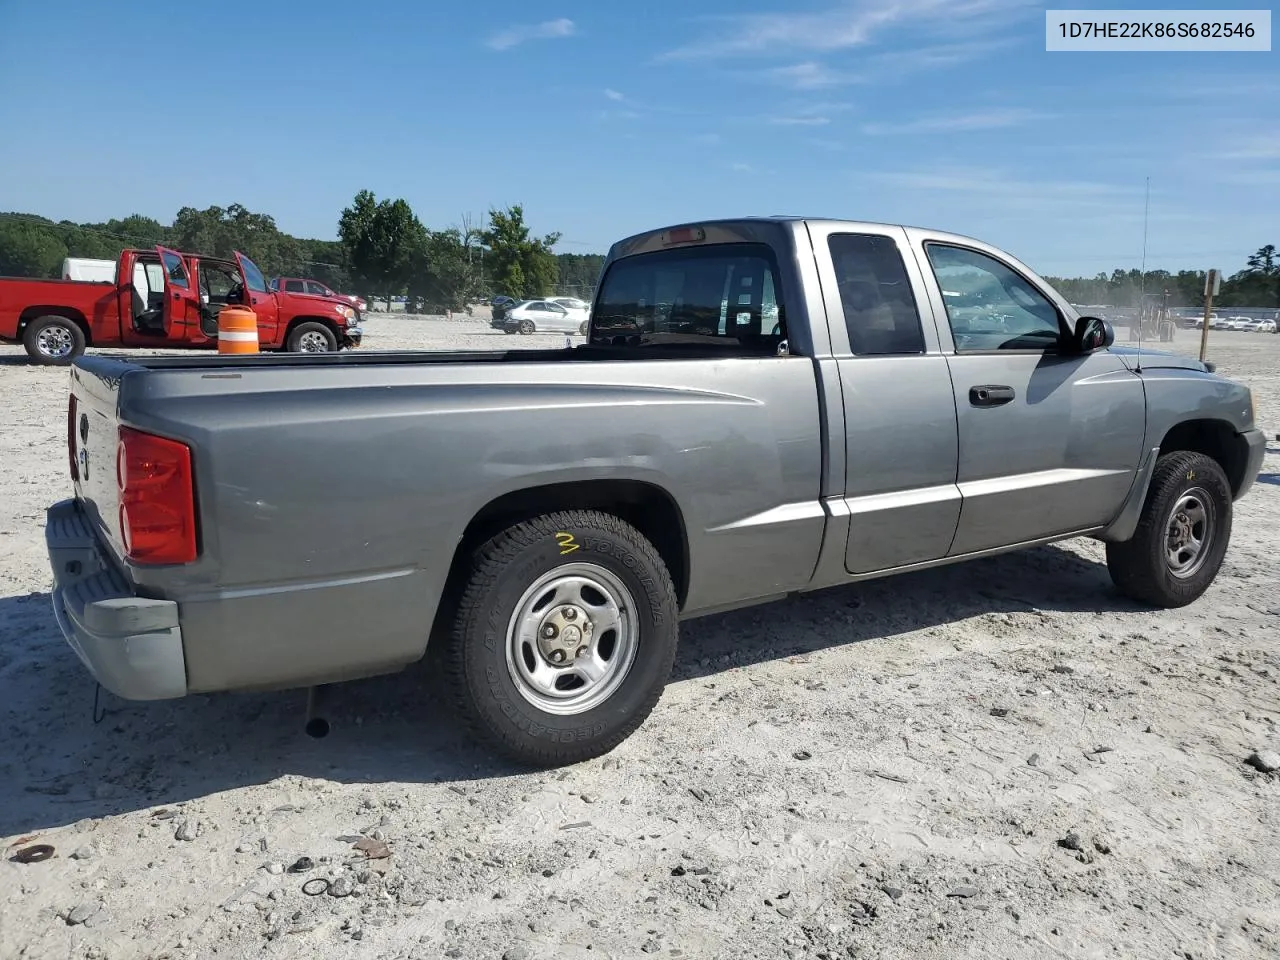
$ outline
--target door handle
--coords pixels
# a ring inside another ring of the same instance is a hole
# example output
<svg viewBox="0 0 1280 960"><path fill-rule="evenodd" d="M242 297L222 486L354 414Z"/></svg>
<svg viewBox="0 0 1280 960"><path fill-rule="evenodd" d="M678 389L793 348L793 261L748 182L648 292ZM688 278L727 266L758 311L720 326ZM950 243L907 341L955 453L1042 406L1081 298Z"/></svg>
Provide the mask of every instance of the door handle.
<svg viewBox="0 0 1280 960"><path fill-rule="evenodd" d="M176 291L172 293L172 299L176 301L181 299L181 294Z"/></svg>
<svg viewBox="0 0 1280 960"><path fill-rule="evenodd" d="M969 396L970 404L974 406L991 407L1005 404L1015 399L1015 392L1012 387L1005 385L983 385L970 387Z"/></svg>

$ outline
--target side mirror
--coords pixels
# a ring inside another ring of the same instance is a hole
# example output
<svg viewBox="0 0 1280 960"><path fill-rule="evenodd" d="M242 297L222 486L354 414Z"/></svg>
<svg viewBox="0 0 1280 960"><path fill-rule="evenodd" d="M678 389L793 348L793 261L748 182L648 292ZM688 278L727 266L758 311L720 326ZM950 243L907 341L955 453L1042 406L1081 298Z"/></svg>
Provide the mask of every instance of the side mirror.
<svg viewBox="0 0 1280 960"><path fill-rule="evenodd" d="M1115 342L1115 336L1114 329L1108 321L1097 317L1080 317L1076 324L1074 334L1074 347L1078 353L1088 353L1109 347Z"/></svg>

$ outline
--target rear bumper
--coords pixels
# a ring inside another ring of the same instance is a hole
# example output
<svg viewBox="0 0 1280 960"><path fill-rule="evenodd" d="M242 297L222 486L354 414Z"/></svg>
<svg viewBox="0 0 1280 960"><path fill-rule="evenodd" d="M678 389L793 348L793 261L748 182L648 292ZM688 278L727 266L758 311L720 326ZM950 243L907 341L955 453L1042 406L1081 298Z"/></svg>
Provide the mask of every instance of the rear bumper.
<svg viewBox="0 0 1280 960"><path fill-rule="evenodd" d="M1241 498L1250 490L1259 474L1265 454L1267 441L1266 436L1261 429L1255 428L1240 433L1246 444L1247 451L1245 469L1240 487L1235 494L1235 499Z"/></svg>
<svg viewBox="0 0 1280 960"><path fill-rule="evenodd" d="M93 677L106 689L129 701L179 698L187 694L187 677L177 602L138 597L114 567L103 560L88 518L76 500L63 500L47 509L46 544L54 578L52 605L60 631Z"/></svg>

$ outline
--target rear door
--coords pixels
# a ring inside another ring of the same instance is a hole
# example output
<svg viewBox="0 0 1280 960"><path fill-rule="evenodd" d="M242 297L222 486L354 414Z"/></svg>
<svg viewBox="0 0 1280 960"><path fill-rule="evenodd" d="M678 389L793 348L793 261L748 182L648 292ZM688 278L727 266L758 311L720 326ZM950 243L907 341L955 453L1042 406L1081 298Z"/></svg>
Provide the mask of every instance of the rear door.
<svg viewBox="0 0 1280 960"><path fill-rule="evenodd" d="M1128 492L1139 464L1145 431L1145 398L1142 380L1106 349L1082 355L1071 349L1067 305L1039 283L1029 269L995 248L971 241L912 230L910 235L937 313L945 319L938 327L948 350L958 422L959 454L957 481L964 501L951 556L1017 544L1102 526L1114 516Z"/></svg>
<svg viewBox="0 0 1280 960"><path fill-rule="evenodd" d="M165 340L184 341L189 339L188 329L198 329L199 307L198 294L185 258L176 251L157 245L156 250L161 259L164 290L162 314Z"/></svg>
<svg viewBox="0 0 1280 960"><path fill-rule="evenodd" d="M287 319L280 316L279 300L269 288L264 274L250 258L237 251L235 255L244 276L248 304L257 316L259 343L264 344L278 344L284 332L280 329L282 321Z"/></svg>
<svg viewBox="0 0 1280 960"><path fill-rule="evenodd" d="M910 255L905 232L899 228L813 222L809 224L832 340L832 351L843 397L845 437L833 438L833 456L844 455L846 465L843 507L851 516L846 553L846 570L854 575L938 559L947 555L961 511L960 493L955 483L958 457L955 401L948 369L917 263Z"/></svg>

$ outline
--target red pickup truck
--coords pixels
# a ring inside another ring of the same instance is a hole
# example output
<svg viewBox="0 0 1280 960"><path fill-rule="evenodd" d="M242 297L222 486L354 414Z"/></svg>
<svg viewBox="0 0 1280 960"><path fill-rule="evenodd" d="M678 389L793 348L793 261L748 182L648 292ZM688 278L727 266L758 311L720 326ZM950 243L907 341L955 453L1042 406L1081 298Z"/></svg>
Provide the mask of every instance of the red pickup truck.
<svg viewBox="0 0 1280 960"><path fill-rule="evenodd" d="M159 246L153 249L126 249L120 254L114 283L24 278L0 278L0 342L21 342L34 363L68 366L87 346L214 349L217 345L217 316L224 305L247 305L257 314L260 349L300 352L328 352L360 345L359 316L347 300L294 294L271 290L261 270L247 257L237 252L233 261L182 253Z"/></svg>

